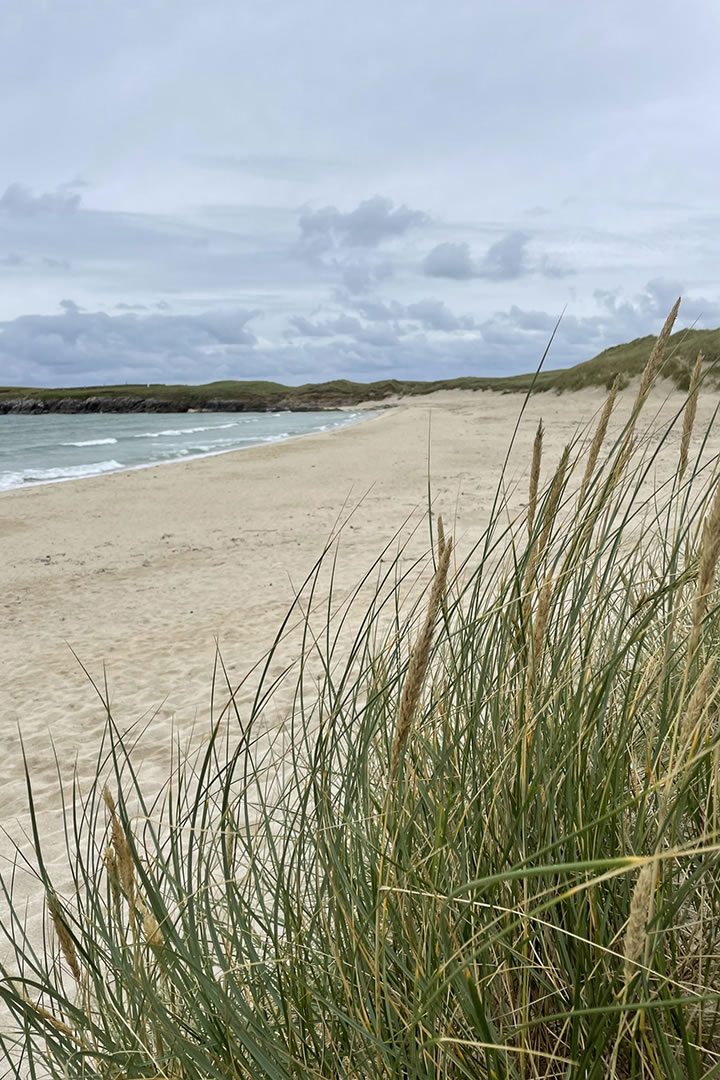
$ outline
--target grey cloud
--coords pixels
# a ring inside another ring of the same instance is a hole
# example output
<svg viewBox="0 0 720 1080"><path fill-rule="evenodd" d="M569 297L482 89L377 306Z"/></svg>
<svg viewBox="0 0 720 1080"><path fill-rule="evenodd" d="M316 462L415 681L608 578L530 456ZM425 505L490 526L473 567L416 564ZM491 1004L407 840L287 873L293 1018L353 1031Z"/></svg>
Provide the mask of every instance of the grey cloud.
<svg viewBox="0 0 720 1080"><path fill-rule="evenodd" d="M314 211L306 210L300 217L301 250L317 255L337 244L348 247L376 247L384 241L404 235L411 229L426 224L429 220L428 215L421 211L412 210L404 205L396 207L391 199L377 195L362 202L352 211L343 213L332 205Z"/></svg>
<svg viewBox="0 0 720 1080"><path fill-rule="evenodd" d="M356 305L357 312L367 321L364 325L356 316L347 313L322 321L314 321L301 316L293 316L289 321L291 329L287 336L292 337L296 335L314 338L330 337L336 334L353 336L359 341L371 344L387 344L409 334L414 327L402 324L419 323L424 329L449 333L474 329L475 323L471 316L456 316L442 301L429 298L407 305L394 301L387 303L372 299L359 301Z"/></svg>
<svg viewBox="0 0 720 1080"><path fill-rule="evenodd" d="M536 331L550 334L557 322L557 318L543 311L531 310L524 310L513 304L506 316L507 322L521 330Z"/></svg>
<svg viewBox="0 0 720 1080"><path fill-rule="evenodd" d="M22 265L24 261L20 255L14 252L10 252L6 256L0 257L0 266L15 267Z"/></svg>
<svg viewBox="0 0 720 1080"><path fill-rule="evenodd" d="M369 265L362 263L336 263L340 269L342 282L346 290L353 295L365 293L380 282L393 276L393 268L389 261L374 265Z"/></svg>
<svg viewBox="0 0 720 1080"><path fill-rule="evenodd" d="M294 336L294 332L304 337L320 338L333 336L334 332L328 323L315 322L303 316L297 315L291 317L289 321L291 328L289 332L289 336Z"/></svg>
<svg viewBox="0 0 720 1080"><path fill-rule="evenodd" d="M476 278L499 282L512 281L535 272L550 278L558 278L567 276L575 272L555 264L545 255L533 263L528 255L529 234L516 230L509 232L491 245L482 257L473 259L468 243L442 242L427 254L421 267L426 276L464 280Z"/></svg>
<svg viewBox="0 0 720 1080"><path fill-rule="evenodd" d="M595 289L594 296L599 305L622 325L632 326L641 320L665 317L679 296L683 297L681 308L681 318L687 323L697 320L717 320L720 316L720 302L711 299L685 296L684 284L678 281L662 278L654 278L647 282L643 291L632 299L622 299L619 291Z"/></svg>
<svg viewBox="0 0 720 1080"><path fill-rule="evenodd" d="M441 242L426 255L423 264L423 271L427 276L460 280L470 279L476 276L476 267L471 255L469 245L464 243Z"/></svg>
<svg viewBox="0 0 720 1080"><path fill-rule="evenodd" d="M7 187L0 199L0 212L12 217L34 217L44 215L64 215L73 213L80 206L81 196L75 193L67 193L61 190L34 195L29 187L19 183L14 183Z"/></svg>
<svg viewBox="0 0 720 1080"><path fill-rule="evenodd" d="M314 321L302 316L293 316L289 321L292 328L288 336L300 335L301 337L320 338L334 337L336 335L345 335L356 336L363 332L364 327L360 320L348 314L341 314L324 322L320 321Z"/></svg>
<svg viewBox="0 0 720 1080"><path fill-rule="evenodd" d="M368 299L356 302L356 309L368 320L376 322L389 321L398 318L403 309L396 301L389 304L376 299Z"/></svg>
<svg viewBox="0 0 720 1080"><path fill-rule="evenodd" d="M685 290L680 282L664 279L653 279L646 284L643 291L630 298L622 298L619 291L597 290L594 295L600 311L596 314L579 316L565 313L560 320L550 358L551 366L564 367L590 358L608 347L658 332L667 314L677 298ZM559 318L551 313L512 306L506 311L499 311L479 325L484 342L500 349L498 356L505 356L515 371L524 356L537 355L557 324ZM720 300L685 297L680 310L680 326L686 326L698 319L714 322L720 319Z"/></svg>
<svg viewBox="0 0 720 1080"><path fill-rule="evenodd" d="M147 305L143 304L131 304L124 302L114 304L115 310L126 311L143 311L147 310Z"/></svg>
<svg viewBox="0 0 720 1080"><path fill-rule="evenodd" d="M441 301L433 299L425 299L407 306L404 310L407 317L418 319L423 326L427 329L439 330L448 332L473 329L475 323L471 316L457 316Z"/></svg>
<svg viewBox="0 0 720 1080"><path fill-rule="evenodd" d="M456 316L442 300L427 298L404 306L395 300L387 303L377 300L365 300L357 303L357 310L370 322L385 322L405 320L413 320L419 322L425 329L449 332L472 329L475 324L471 316Z"/></svg>
<svg viewBox="0 0 720 1080"><path fill-rule="evenodd" d="M342 314L329 323L331 328L335 333L359 337L365 330L362 323L356 317L346 314Z"/></svg>
<svg viewBox="0 0 720 1080"><path fill-rule="evenodd" d="M342 268L341 275L343 284L348 291L353 294L365 292L369 290L373 284L372 276L368 268L364 266L356 264L351 264Z"/></svg>
<svg viewBox="0 0 720 1080"><path fill-rule="evenodd" d="M222 372L227 350L255 345L256 338L247 325L259 312L246 310L204 312L197 315L111 315L101 312L84 312L73 300L61 300L63 314L50 316L28 315L0 323L0 365L8 381L23 384L75 384L93 381L108 382L122 380L140 381L171 380L201 381Z"/></svg>
<svg viewBox="0 0 720 1080"><path fill-rule="evenodd" d="M479 261L477 269L477 276L487 278L494 281L503 281L515 279L528 272L527 255L528 234L515 230L491 245L484 257Z"/></svg>
<svg viewBox="0 0 720 1080"><path fill-rule="evenodd" d="M559 279L571 276L575 276L575 271L552 261L548 256L543 256L540 261L538 267L539 272L545 277Z"/></svg>
<svg viewBox="0 0 720 1080"><path fill-rule="evenodd" d="M354 335L356 339L359 343L367 344L377 348L390 348L394 347L399 343L401 335L396 328L386 325L374 325L360 328Z"/></svg>
<svg viewBox="0 0 720 1080"><path fill-rule="evenodd" d="M43 259L43 263L48 269L55 270L67 270L71 269L71 264L69 260L56 258L55 257L45 256Z"/></svg>
<svg viewBox="0 0 720 1080"><path fill-rule="evenodd" d="M334 315L324 321L293 317L294 337L268 346L259 343L247 326L257 313L249 310L174 315L84 312L73 300L62 301L63 314L52 316L24 316L0 324L0 367L7 382L19 385L63 385L131 381L205 381L223 378L274 378L288 383L333 378L438 378L462 375L501 375L535 368L557 320L553 313L514 305L473 326L469 317L455 317L441 302L431 299L403 306L396 302ZM611 345L658 330L666 313L667 296L674 295L679 283L656 278L632 299L608 292L598 296L596 313L580 316L564 315L551 350L549 364L560 368L583 360ZM720 302L693 298L687 304L691 314L697 305L720 312ZM409 321L421 322L433 335L414 331Z"/></svg>

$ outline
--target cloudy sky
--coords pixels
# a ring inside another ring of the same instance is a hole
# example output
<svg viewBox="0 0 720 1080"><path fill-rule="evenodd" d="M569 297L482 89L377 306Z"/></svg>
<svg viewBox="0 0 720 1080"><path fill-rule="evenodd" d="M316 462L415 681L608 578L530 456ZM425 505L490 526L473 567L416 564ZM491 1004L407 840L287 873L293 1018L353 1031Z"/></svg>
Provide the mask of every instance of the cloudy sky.
<svg viewBox="0 0 720 1080"><path fill-rule="evenodd" d="M565 312L548 364L567 367L621 341L656 331L674 298L684 294L683 325L720 325L719 78L720 6L716 0L650 1L521 0L243 0L0 0L0 385L38 385L266 378L292 383L333 378L440 377L517 372L534 368L559 315Z"/></svg>

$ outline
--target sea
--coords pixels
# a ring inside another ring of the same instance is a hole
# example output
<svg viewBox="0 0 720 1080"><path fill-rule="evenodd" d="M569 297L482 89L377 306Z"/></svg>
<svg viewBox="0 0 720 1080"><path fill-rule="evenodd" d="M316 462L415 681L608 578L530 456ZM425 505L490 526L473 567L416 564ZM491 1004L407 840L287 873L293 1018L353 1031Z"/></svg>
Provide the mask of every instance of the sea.
<svg viewBox="0 0 720 1080"><path fill-rule="evenodd" d="M80 414L0 415L0 491L32 485L66 481L126 470L171 463L266 444L278 443L300 436L337 429L368 417L368 412L344 411L245 413Z"/></svg>

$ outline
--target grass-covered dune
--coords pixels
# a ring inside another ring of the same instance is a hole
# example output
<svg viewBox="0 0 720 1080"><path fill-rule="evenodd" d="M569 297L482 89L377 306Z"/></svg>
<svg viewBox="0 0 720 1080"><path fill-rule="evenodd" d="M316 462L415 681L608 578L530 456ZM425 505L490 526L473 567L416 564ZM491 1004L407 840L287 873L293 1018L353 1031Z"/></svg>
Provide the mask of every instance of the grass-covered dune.
<svg viewBox="0 0 720 1080"><path fill-rule="evenodd" d="M422 382L391 379L368 383L337 380L316 384L289 386L267 381L226 381L194 386L182 385L129 385L61 388L34 388L0 387L0 412L185 411L189 409L230 410L308 410L348 406L367 401L381 401L390 397L422 395L439 390L493 390L501 392L569 391L591 386L610 386L617 375L624 384L642 371L654 339L649 336L606 350L594 358L571 368L544 371L500 378L461 377L454 379ZM701 350L709 366L720 358L720 330L686 330L673 335L669 343L663 374L683 389L688 386L690 369Z"/></svg>
<svg viewBox="0 0 720 1080"><path fill-rule="evenodd" d="M687 398L668 430L648 432L643 407L662 363L662 339L641 371L631 416L618 434L609 435L616 385L591 430L569 444L559 461L544 461L542 428L536 438L525 511L508 515L500 477L490 523L468 558L459 564L437 517L429 516L433 575L423 596L407 590L414 567L381 553L353 602L327 607L327 629L312 626L308 611L332 549L321 556L292 612L308 626L281 754L263 737L277 686L265 670L248 711L230 705L197 758L175 760L164 791L144 792L133 768L132 744L107 717L110 748L89 788L78 788L66 812L71 889L62 890L46 869L39 826L33 834L38 889L46 895L50 935L40 945L25 935L22 905L13 903L12 873L1 874L11 917L3 924L11 955L0 973L0 994L13 1021L1 1040L12 1075L94 1080L319 1080L534 1080L710 1080L720 1075L720 603L715 582L720 554L720 493L716 433L708 432L697 455L689 451L702 366L694 367ZM678 456L669 480L653 482L662 445Z"/></svg>

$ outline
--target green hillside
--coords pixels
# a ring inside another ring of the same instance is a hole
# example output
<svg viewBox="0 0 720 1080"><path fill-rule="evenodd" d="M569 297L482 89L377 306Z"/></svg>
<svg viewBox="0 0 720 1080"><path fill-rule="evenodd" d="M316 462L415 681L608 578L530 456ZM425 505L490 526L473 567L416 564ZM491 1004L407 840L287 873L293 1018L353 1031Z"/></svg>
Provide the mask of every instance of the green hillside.
<svg viewBox="0 0 720 1080"><path fill-rule="evenodd" d="M610 386L618 374L624 385L643 370L655 338L647 336L606 350L594 358L573 367L504 377L460 377L455 379L431 381L403 381L391 379L367 383L337 380L316 384L289 386L267 381L220 381L197 386L150 384L58 388L0 387L0 411L28 411L49 409L60 411L184 411L188 409L307 409L346 406L369 400L378 401L397 395L422 395L441 389L493 390L503 392L546 391L571 391L591 386ZM703 352L709 368L720 359L720 330L682 330L671 337L662 374L682 388L687 387L690 368L699 351ZM709 374L714 386L720 382L714 375Z"/></svg>

